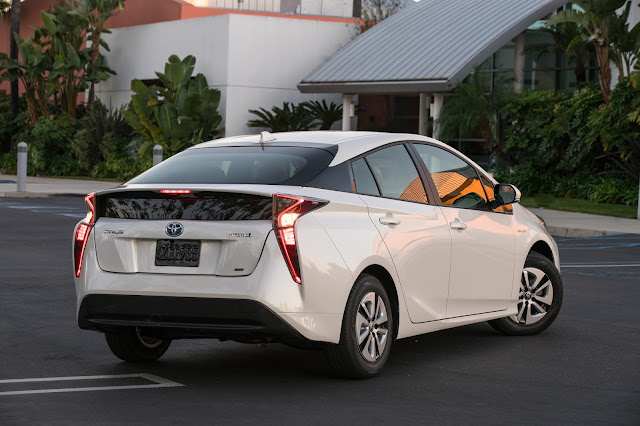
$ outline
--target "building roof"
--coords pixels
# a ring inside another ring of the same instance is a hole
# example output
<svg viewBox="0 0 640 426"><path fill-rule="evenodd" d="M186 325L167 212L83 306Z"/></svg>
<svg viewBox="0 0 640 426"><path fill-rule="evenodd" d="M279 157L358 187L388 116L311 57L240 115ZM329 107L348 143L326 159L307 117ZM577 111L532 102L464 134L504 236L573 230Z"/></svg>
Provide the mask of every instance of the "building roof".
<svg viewBox="0 0 640 426"><path fill-rule="evenodd" d="M567 2L566 0L421 0L375 26L358 37L328 59L299 83L298 88L302 93L398 93L439 92L450 90L497 50L538 20L542 19Z"/></svg>

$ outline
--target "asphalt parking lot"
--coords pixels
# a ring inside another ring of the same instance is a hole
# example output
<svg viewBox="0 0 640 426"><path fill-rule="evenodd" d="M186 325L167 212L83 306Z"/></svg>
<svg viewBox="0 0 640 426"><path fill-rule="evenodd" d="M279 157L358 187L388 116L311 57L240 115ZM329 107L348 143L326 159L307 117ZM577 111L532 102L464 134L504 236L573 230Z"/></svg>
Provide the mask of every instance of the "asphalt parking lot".
<svg viewBox="0 0 640 426"><path fill-rule="evenodd" d="M347 381L333 377L321 352L298 350L275 344L259 346L209 340L175 341L161 360L152 364L125 364L111 354L102 335L78 329L75 319L75 296L72 277L71 241L73 226L85 214L82 198L15 199L0 198L0 424L45 424L132 423L145 424L224 423L301 423L310 424L349 423L401 424L410 423L640 423L640 235L622 235L583 239L559 239L566 299L556 323L543 334L532 337L504 337L484 323L396 341L382 376L366 381ZM63 388L67 392L46 392Z"/></svg>

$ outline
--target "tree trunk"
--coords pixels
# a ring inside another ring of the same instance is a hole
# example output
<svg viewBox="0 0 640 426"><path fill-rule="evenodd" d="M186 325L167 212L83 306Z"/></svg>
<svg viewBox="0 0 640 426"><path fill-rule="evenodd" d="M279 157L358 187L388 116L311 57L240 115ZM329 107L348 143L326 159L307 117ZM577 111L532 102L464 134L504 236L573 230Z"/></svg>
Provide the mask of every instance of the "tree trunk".
<svg viewBox="0 0 640 426"><path fill-rule="evenodd" d="M21 0L12 0L10 12L10 58L16 60L18 59L18 49L14 34L15 33L19 33L20 29L20 18ZM16 79L10 83L11 103L11 111L14 118L18 113L19 87L19 81Z"/></svg>
<svg viewBox="0 0 640 426"><path fill-rule="evenodd" d="M90 76L94 71L96 67L100 53L99 48L100 48L101 32L101 28L94 28L92 33L91 42L91 58L90 69L87 71ZM95 100L95 81L90 81L89 91L87 105L88 110L91 110Z"/></svg>
<svg viewBox="0 0 640 426"><path fill-rule="evenodd" d="M34 88L30 87L28 83L24 80L25 88L25 95L27 103L27 107L31 124L35 123L38 117L38 110L37 101Z"/></svg>
<svg viewBox="0 0 640 426"><path fill-rule="evenodd" d="M609 62L609 48L608 43L600 43L596 42L596 50L599 67L599 81L600 85L606 104L609 105L609 100L611 81L611 72Z"/></svg>
<svg viewBox="0 0 640 426"><path fill-rule="evenodd" d="M586 69L583 61L580 61L576 60L576 64L574 68L574 73L576 77L576 82L578 85L582 84L586 82Z"/></svg>
<svg viewBox="0 0 640 426"><path fill-rule="evenodd" d="M491 151L510 168L514 166L513 162L509 156L504 152L501 146L498 141L494 141L493 134L490 123L486 123L480 127L480 133L482 137L491 147Z"/></svg>

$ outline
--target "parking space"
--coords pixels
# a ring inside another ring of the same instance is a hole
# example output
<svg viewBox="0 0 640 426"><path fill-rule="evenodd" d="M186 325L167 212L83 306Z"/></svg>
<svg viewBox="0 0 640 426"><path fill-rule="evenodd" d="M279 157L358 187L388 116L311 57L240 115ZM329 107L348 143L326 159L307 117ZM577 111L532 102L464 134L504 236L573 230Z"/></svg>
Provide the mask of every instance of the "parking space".
<svg viewBox="0 0 640 426"><path fill-rule="evenodd" d="M0 199L0 336L0 424L177 423L383 423L637 423L640 416L640 316L634 302L640 298L640 235L623 235L583 239L559 239L566 299L556 323L539 337L503 337L484 323L396 341L384 373L372 381L347 381L334 378L321 352L296 350L282 345L257 345L201 340L175 341L161 360L151 364L126 364L116 359L110 352L102 335L78 329L75 319L75 296L72 277L71 241L73 226L85 212L82 198L16 199Z"/></svg>

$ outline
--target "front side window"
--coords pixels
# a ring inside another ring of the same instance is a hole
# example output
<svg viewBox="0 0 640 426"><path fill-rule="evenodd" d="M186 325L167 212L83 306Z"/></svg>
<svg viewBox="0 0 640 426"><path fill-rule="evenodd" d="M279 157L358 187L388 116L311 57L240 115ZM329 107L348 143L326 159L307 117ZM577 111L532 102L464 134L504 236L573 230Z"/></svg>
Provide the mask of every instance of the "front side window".
<svg viewBox="0 0 640 426"><path fill-rule="evenodd" d="M403 145L394 145L394 146L380 150L366 156L365 159L377 183L382 196L390 198L423 203L427 203L428 201L425 189L414 164L406 149Z"/></svg>
<svg viewBox="0 0 640 426"><path fill-rule="evenodd" d="M414 144L415 148L429 171L434 182L443 205L453 207L480 210L491 210L481 181L475 169L470 165L458 157L442 149L430 145Z"/></svg>

